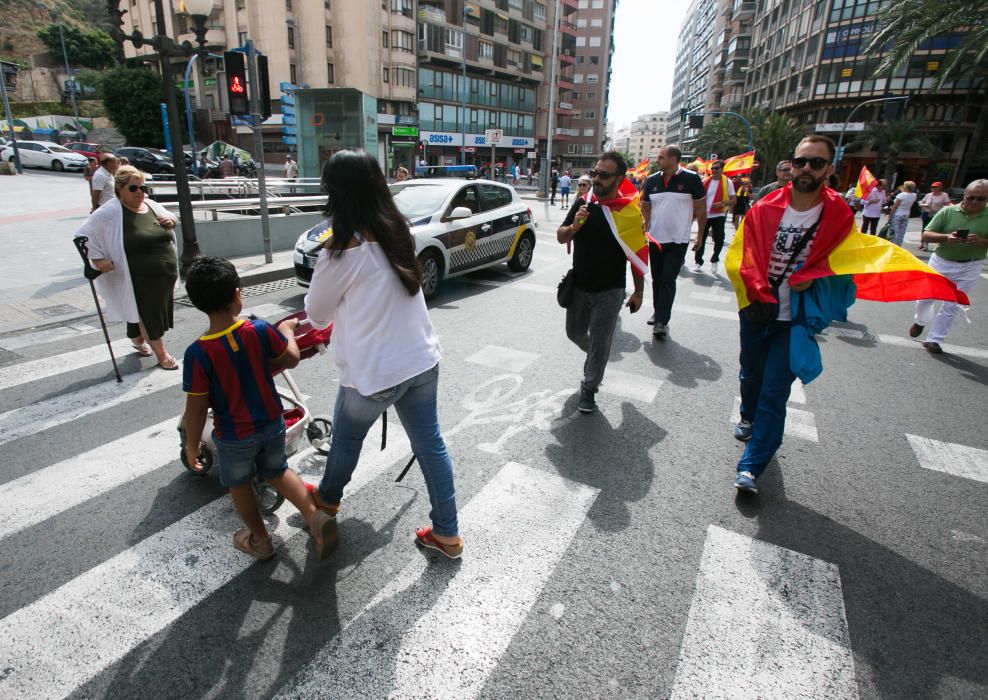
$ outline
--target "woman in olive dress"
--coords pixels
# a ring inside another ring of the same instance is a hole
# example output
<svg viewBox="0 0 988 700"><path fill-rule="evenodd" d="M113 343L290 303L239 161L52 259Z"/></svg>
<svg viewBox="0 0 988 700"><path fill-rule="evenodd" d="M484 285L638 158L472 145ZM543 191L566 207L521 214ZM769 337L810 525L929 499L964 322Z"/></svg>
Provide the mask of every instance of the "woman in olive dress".
<svg viewBox="0 0 988 700"><path fill-rule="evenodd" d="M116 198L97 209L75 235L88 237L89 254L94 267L105 273L96 279L96 285L106 304L105 316L109 320L127 322L127 335L137 353L144 357L156 356L160 368L173 371L179 368L178 361L167 352L163 340L164 333L173 327L173 294L178 275L174 230L177 219L158 204L148 198L143 173L131 166L121 166L114 175Z"/></svg>

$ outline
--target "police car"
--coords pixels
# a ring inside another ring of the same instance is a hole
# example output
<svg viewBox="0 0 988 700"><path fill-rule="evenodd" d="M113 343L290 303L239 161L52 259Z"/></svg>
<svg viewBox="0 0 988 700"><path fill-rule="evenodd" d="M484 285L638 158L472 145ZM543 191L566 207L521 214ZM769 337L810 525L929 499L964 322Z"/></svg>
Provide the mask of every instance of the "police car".
<svg viewBox="0 0 988 700"><path fill-rule="evenodd" d="M399 211L408 219L416 244L416 252L423 269L423 293L427 299L434 296L441 280L505 262L512 271L522 272L528 269L532 261L536 239L534 219L531 211L511 186L485 180L465 182L459 179L413 179L389 185ZM296 244L294 255L294 269L298 284L307 288L311 280L321 237L326 231L328 223L322 222L301 235Z"/></svg>

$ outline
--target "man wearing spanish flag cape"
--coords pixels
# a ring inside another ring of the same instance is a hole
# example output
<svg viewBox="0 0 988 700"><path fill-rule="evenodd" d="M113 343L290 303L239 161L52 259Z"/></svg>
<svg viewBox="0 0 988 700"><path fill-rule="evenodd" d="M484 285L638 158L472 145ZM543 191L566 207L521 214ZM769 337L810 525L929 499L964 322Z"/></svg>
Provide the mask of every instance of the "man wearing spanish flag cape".
<svg viewBox="0 0 988 700"><path fill-rule="evenodd" d="M798 144L792 163L793 183L758 200L736 233L724 263L740 307L740 359L741 419L733 431L736 439L748 442L737 466L736 489L757 494L757 480L782 443L790 386L797 377L807 384L822 372L822 364L814 336L834 320L847 320L846 311L857 298L878 301L900 301L933 298L968 304L967 296L950 281L902 249L876 237L863 235L856 229L852 212L839 195L823 184L833 172L834 142L825 136L809 135Z"/></svg>
<svg viewBox="0 0 988 700"><path fill-rule="evenodd" d="M619 153L611 151L601 155L590 175L593 179L593 194L586 203L578 198L557 231L557 240L562 244L574 243L573 267L574 289L572 301L566 309L566 330L568 338L586 353L578 409L585 414L596 411L595 395L603 378L616 323L625 295L627 262L632 264L634 290L626 305L634 314L641 307L645 273L648 269L648 246L642 223L638 192L626 178L627 164Z"/></svg>

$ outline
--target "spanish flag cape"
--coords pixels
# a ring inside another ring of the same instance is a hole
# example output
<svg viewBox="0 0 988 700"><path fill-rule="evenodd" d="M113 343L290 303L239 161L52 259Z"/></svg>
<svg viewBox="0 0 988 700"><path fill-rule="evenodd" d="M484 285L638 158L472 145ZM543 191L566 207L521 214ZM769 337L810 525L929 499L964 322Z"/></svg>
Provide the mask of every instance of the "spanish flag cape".
<svg viewBox="0 0 988 700"><path fill-rule="evenodd" d="M859 233L852 211L837 193L825 186L822 191L824 206L819 226L812 240L806 263L791 275L791 284L833 275L852 275L856 288L856 298L884 302L936 299L969 305L968 297L952 282L903 249L880 238ZM791 196L791 184L759 199L749 212L735 234L725 261L725 267L735 291L739 307L743 309L756 300L767 303L776 302L768 278L768 266L777 231Z"/></svg>
<svg viewBox="0 0 988 700"><path fill-rule="evenodd" d="M633 274L642 278L648 271L648 244L650 237L645 233L640 206L641 194L629 180L624 179L618 190L616 197L605 201L597 199L596 195L591 195L589 202L599 204L613 234L632 266Z"/></svg>

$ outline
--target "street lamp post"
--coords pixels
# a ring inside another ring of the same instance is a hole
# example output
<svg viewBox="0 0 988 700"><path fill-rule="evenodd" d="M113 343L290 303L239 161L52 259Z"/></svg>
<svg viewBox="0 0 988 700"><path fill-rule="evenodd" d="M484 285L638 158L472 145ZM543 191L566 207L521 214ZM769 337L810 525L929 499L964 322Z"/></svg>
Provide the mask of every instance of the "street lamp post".
<svg viewBox="0 0 988 700"><path fill-rule="evenodd" d="M128 35L122 31L124 10L119 10L120 0L106 0L112 26L110 34L121 46L124 41L129 41L137 48L149 43L158 53L163 83L170 141L177 147L177 156L173 154L179 212L182 229L183 248L180 269L183 279L189 266L200 254L195 228L188 177L185 167L182 139L171 58L176 57L189 57L196 53L201 57L208 55L205 37L206 30L205 23L214 10L214 0L185 0L184 5L193 22L198 48L187 41L180 45L163 33L146 39L137 29ZM165 14L162 0L154 0L156 23L159 32L165 32Z"/></svg>
<svg viewBox="0 0 988 700"><path fill-rule="evenodd" d="M842 126L840 133L836 151L834 166L835 172L839 172L839 167L843 159L843 143L846 129L856 111L861 107L870 104L889 101L903 101L908 104L909 96L901 96L899 97L889 97L875 98L863 101L855 106L851 111Z"/></svg>
<svg viewBox="0 0 988 700"><path fill-rule="evenodd" d="M556 104L559 52L559 39L561 15L561 7L560 0L556 0L554 8L554 19L550 74L549 97L549 112L547 120L546 147L546 155L545 164L541 167L540 188L542 196L547 196L551 186L551 172L553 161L553 142L556 113Z"/></svg>
<svg viewBox="0 0 988 700"><path fill-rule="evenodd" d="M48 11L52 19L58 26L59 35L66 75L66 79L68 83L75 122L76 131L81 132L81 125L76 96L76 83L72 76L68 61L64 38L63 25L60 19L60 10L56 7L49 8L42 3L37 3L38 6Z"/></svg>
<svg viewBox="0 0 988 700"><path fill-rule="evenodd" d="M464 5L463 14L463 40L461 62L462 74L461 97L461 108L462 112L461 125L461 155L460 162L461 166L466 165L466 133L467 111L466 105L467 97L466 51L467 41L467 17L470 13L470 9Z"/></svg>

